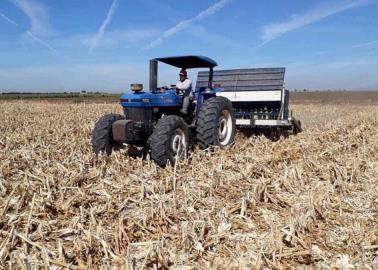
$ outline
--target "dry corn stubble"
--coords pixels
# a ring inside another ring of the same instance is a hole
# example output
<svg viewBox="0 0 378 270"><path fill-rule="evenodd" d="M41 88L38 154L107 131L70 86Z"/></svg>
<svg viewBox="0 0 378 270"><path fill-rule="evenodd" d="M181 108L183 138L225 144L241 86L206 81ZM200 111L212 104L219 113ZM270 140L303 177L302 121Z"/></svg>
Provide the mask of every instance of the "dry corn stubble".
<svg viewBox="0 0 378 270"><path fill-rule="evenodd" d="M304 133L273 143L264 137L248 137L238 133L235 145L230 149L210 154L196 149L189 160L181 162L176 168L161 169L148 160L132 159L123 150L109 157L101 156L97 158L91 153L90 134L95 120L104 113L121 111L118 105L86 104L57 104L38 102L5 102L0 104L0 257L1 267L13 269L100 269L109 268L140 269L145 268L198 269L238 269L242 268L273 269L299 268L344 269L373 269L378 267L378 217L377 213L378 193L378 134L378 107L299 105L293 107L305 127Z"/></svg>

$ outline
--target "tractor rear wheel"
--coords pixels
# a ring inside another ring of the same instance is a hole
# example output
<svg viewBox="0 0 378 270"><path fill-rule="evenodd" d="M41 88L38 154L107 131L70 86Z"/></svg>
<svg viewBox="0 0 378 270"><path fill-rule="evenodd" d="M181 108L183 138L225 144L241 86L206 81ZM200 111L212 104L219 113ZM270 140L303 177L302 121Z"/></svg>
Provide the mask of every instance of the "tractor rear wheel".
<svg viewBox="0 0 378 270"><path fill-rule="evenodd" d="M235 117L233 108L231 102L227 98L218 96L220 97L214 97L207 100L199 111L198 116L196 132L196 137L199 145L203 150L212 146L218 146L223 148L233 143L235 134Z"/></svg>
<svg viewBox="0 0 378 270"><path fill-rule="evenodd" d="M121 115L117 114L108 114L101 117L96 123L92 133L92 147L93 151L97 154L103 152L110 156L114 147L119 145L119 143L113 140L112 129L112 124L117 121L125 118Z"/></svg>
<svg viewBox="0 0 378 270"><path fill-rule="evenodd" d="M152 134L149 141L150 141L151 157L159 166L165 166L169 161L172 165L175 164L177 159L180 159L185 157L187 153L189 142L189 133L187 125L182 117L174 115L168 115L158 121Z"/></svg>

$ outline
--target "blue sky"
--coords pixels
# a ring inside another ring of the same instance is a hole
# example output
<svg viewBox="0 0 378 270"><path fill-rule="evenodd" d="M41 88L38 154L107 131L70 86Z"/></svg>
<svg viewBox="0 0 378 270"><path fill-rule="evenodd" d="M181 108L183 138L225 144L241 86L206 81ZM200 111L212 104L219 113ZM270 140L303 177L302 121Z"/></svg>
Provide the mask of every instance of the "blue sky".
<svg viewBox="0 0 378 270"><path fill-rule="evenodd" d="M63 91L94 90L118 92L125 91L130 83L137 82L148 84L148 60L155 57L174 55L196 54L208 56L218 61L218 69L287 66L287 86L291 89L341 89L378 90L378 0L353 0L313 1L293 0L289 1L275 0L194 0L188 1L160 0L0 0L0 91ZM160 71L160 85L177 82L177 70L163 65ZM196 72L191 70L190 75L195 81Z"/></svg>

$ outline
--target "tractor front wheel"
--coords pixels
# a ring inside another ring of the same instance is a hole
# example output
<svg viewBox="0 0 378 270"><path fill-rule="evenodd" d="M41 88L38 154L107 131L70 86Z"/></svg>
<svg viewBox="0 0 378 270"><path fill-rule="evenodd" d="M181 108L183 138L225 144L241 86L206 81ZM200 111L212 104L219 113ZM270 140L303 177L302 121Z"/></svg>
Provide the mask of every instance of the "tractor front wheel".
<svg viewBox="0 0 378 270"><path fill-rule="evenodd" d="M101 117L96 123L92 133L92 146L93 152L97 154L103 152L110 156L114 147L119 145L119 143L113 140L112 130L112 126L114 122L124 119L123 115L115 114L109 114Z"/></svg>
<svg viewBox="0 0 378 270"><path fill-rule="evenodd" d="M200 110L198 114L196 133L197 142L202 149L208 148L212 146L218 146L223 148L233 143L236 129L235 124L235 119L233 107L231 102L227 98L219 96L220 97L214 97L207 100Z"/></svg>
<svg viewBox="0 0 378 270"><path fill-rule="evenodd" d="M165 166L169 162L173 165L177 160L185 157L187 153L189 142L189 133L187 125L182 117L174 115L168 115L158 121L152 134L150 140L151 158L160 166Z"/></svg>

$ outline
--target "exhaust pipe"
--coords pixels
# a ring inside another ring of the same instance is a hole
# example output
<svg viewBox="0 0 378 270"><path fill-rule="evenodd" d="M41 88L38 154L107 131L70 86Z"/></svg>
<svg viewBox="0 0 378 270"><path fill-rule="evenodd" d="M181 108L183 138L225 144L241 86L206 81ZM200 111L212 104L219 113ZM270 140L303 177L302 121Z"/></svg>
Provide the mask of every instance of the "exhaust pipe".
<svg viewBox="0 0 378 270"><path fill-rule="evenodd" d="M149 84L150 91L156 91L157 89L157 84L158 66L158 61L154 59L152 60L150 60L150 86Z"/></svg>

